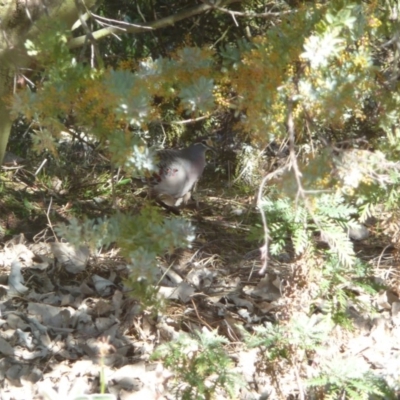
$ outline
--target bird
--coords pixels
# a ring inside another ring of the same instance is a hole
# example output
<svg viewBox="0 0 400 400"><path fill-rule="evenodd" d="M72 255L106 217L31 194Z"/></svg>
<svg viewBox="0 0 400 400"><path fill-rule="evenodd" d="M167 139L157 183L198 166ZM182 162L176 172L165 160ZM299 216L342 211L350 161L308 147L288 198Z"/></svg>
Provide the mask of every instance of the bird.
<svg viewBox="0 0 400 400"><path fill-rule="evenodd" d="M172 149L167 149L159 150L156 156L158 160L157 168L159 170L153 174L150 180L151 194L168 207L179 207L184 204L186 204L191 197L191 192L194 186L202 175L206 164L206 160L205 155L207 150L215 151L212 146L212 142L208 139L201 142L194 143L187 147L180 150Z"/></svg>

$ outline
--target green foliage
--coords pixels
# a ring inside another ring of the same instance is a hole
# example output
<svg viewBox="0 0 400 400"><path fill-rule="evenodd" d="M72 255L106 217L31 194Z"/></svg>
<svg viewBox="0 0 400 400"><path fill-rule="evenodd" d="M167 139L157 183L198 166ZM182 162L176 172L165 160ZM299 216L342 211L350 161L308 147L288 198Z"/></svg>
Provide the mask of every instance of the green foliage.
<svg viewBox="0 0 400 400"><path fill-rule="evenodd" d="M373 395L382 396L382 380L372 374L367 363L362 359L354 357L347 357L339 355L332 359L324 361L320 366L319 372L318 376L308 381L308 385L312 387L322 387L324 391L329 399L346 398L357 400L361 400L369 398L368 396Z"/></svg>
<svg viewBox="0 0 400 400"><path fill-rule="evenodd" d="M228 343L226 338L215 333L215 332L204 331L202 332L196 332L194 336L190 336L186 334L179 335L176 340L159 346L151 358L156 359L161 359L166 367L171 369L174 374L174 392L177 399L188 400L197 399L195 400L208 399L215 393L217 389L223 389L230 398L237 398L237 388L243 385L243 381L239 375L233 371L233 365L232 361L225 351L222 346Z"/></svg>
<svg viewBox="0 0 400 400"><path fill-rule="evenodd" d="M288 239L292 237L296 241L295 246L295 250L297 254L301 253L307 243L309 238L307 234L306 235L307 221L303 218L306 216L305 209L299 207L296 211L292 206L291 200L287 198L280 198L273 200L269 197L267 198L263 198L261 205L268 221L268 226L271 242L270 251L272 255L278 255L284 248L287 243ZM250 240L255 235L259 238L259 231L257 230L250 235ZM304 242L300 239L304 238Z"/></svg>
<svg viewBox="0 0 400 400"><path fill-rule="evenodd" d="M317 31L306 40L304 47L306 51L302 54L303 59L308 61L310 69L301 79L299 92L302 102L308 110L316 111L316 123L331 123L337 126L346 122L351 114L355 113L361 116L360 99L365 100L377 89L373 79L376 73L376 69L373 63L373 49L367 45L358 45L361 38L367 34L369 28L367 22L365 12L361 6L356 4L333 2L329 6L324 18L316 25ZM329 113L322 112L325 109L329 109Z"/></svg>
<svg viewBox="0 0 400 400"><path fill-rule="evenodd" d="M66 44L70 36L70 29L63 25L62 21L53 21L52 35L49 35L47 31L43 31L35 38L35 42L28 39L25 43L25 47L29 56L33 57L43 66L47 66L51 81L60 80L63 76L63 74L68 67L76 67L72 61L70 52ZM68 77L64 74L64 78Z"/></svg>
<svg viewBox="0 0 400 400"><path fill-rule="evenodd" d="M113 70L90 69L69 53L67 45L70 33L62 27L54 27L55 35L39 37L36 43L27 42L27 47L33 55L47 54L41 61L47 66L45 84L39 87L35 101L26 94L18 94L13 106L14 112L36 118L53 136L61 127L54 115L63 116L73 112L77 124L103 140L112 137L117 124L129 125L146 134L150 125L164 117L167 121L187 114L200 115L229 108L240 118L239 127L246 130L257 144L264 146L267 139L286 137L287 98L293 98L296 102L294 115L296 131L302 140L303 127L311 121L318 135L325 125L339 130L352 120L361 123L366 116L363 104L372 100L380 91L377 67L374 61L376 42L390 34L394 28L386 19L388 11L373 4L334 1L326 3L306 3L292 10L285 3L277 4L274 12L285 11L274 23L250 19L253 35L244 40L245 34L230 35L229 29L220 36L229 19L221 15L210 13L218 22L208 32L210 41L220 43L219 52L202 37L205 28L191 27L187 31L200 42L193 45L171 26L172 45L167 51L158 49L160 39L146 34L135 39L138 50L133 50L123 37L127 57L141 52L142 58L112 64ZM397 129L390 129L396 123L397 95L392 93L379 100L383 110L374 120L374 124L385 132L396 146ZM126 21L139 21L137 11L121 4L117 16L123 15ZM159 4L152 7L141 1L139 16L150 18ZM256 1L242 6L253 16L260 6ZM116 12L106 2L102 7L103 12ZM159 11L166 12L168 8L161 6ZM120 50L115 54L121 54L120 44L114 44ZM106 50L112 53L112 46ZM157 96L157 104L152 103ZM222 63L223 74L219 68Z"/></svg>
<svg viewBox="0 0 400 400"><path fill-rule="evenodd" d="M240 185L242 189L244 184L254 186L254 183L260 181L260 163L260 158L264 161L264 157L262 158L260 157L260 153L253 146L244 144L241 149L241 152L238 156L238 162L236 168L235 174L238 181L240 178Z"/></svg>
<svg viewBox="0 0 400 400"><path fill-rule="evenodd" d="M143 79L139 74L133 74L128 71L117 71L111 70L104 77L103 87L107 88L110 92L111 98L115 100L115 106L113 110L117 119L121 121L125 120L129 125L140 127L144 120L150 113L151 94L148 87L144 84Z"/></svg>
<svg viewBox="0 0 400 400"><path fill-rule="evenodd" d="M214 104L213 93L214 85L213 80L207 79L200 77L198 80L189 86L181 90L180 97L185 108L190 111L203 112L210 111Z"/></svg>
<svg viewBox="0 0 400 400"><path fill-rule="evenodd" d="M329 318L315 315L315 314L310 317L304 314L298 314L285 324L275 324L269 323L264 326L256 326L252 335L244 329L241 329L246 345L251 348L257 347L261 347L263 357L266 361L271 362L282 357L288 360L292 360L296 356L296 350L300 349L305 350L316 350L320 345L325 344L329 337L330 332L332 328L332 324Z"/></svg>
<svg viewBox="0 0 400 400"><path fill-rule="evenodd" d="M248 1L225 5L251 16L246 19L216 10L158 29L131 36L122 27L118 40L104 40L71 53L68 43L74 34L64 26L54 23L52 36L46 31L24 45L39 67L32 80L35 84L17 91L9 103L14 116L22 116L36 127L31 139L37 151L48 151L56 158L59 133L66 128L85 133L107 151L112 163L130 174L145 174L155 169L153 144L176 142L185 135L188 140L197 132L222 132L243 155L236 171L254 194L254 181L266 172L258 161L269 142L287 143L288 116L293 119L295 151L298 156L305 197L300 196L297 179L283 179L283 188L270 191L260 205L267 218L271 255L278 255L291 245L297 257L305 255L323 265L309 274L320 276L318 297L323 299L323 308L334 322L351 327L346 311L350 302L355 302L354 290L374 290L368 279L368 266L357 259L347 232L357 218L362 221L382 210L399 211L400 89L398 83L398 5L394 2L333 0L326 2L272 2ZM130 264L132 283L146 301L156 296L156 289L147 283L156 281L156 256L177 247L187 246L193 238L193 227L179 218L165 219L153 209L147 208L137 215L117 215L96 220L71 220L69 225L59 225L56 233L77 245L85 243L95 250L117 243ZM198 334L196 338L184 337L161 348L161 356L184 384L175 390L185 398L209 398L217 387L225 387L234 398L230 358L221 350L222 338L211 334ZM268 362L283 358L293 361L296 348L310 352L326 341L330 325L315 317L302 316L285 325L268 325L254 330L254 335L244 334L250 346L263 346ZM348 359L340 371L341 360L323 366L312 387L325 388L332 398L362 396L367 393L379 393L376 381L366 382L369 373L357 369L356 361ZM161 19L187 7L188 1L160 1L114 2L105 0L100 6L100 15L138 24ZM201 117L190 125L174 123L194 117ZM351 145L361 151L341 157ZM252 231L258 241L263 235L258 228ZM253 145L242 147L241 138ZM93 49L101 53L94 62ZM34 212L26 200L28 212ZM259 18L256 13L269 13Z"/></svg>
<svg viewBox="0 0 400 400"><path fill-rule="evenodd" d="M337 256L342 264L346 266L350 266L354 264L355 260L355 256L354 252L353 245L347 233L347 229L350 225L352 221L350 220L342 224L346 227L341 226L342 221L337 220L328 218L321 218L317 220L322 234L324 238L330 246L330 250Z"/></svg>
<svg viewBox="0 0 400 400"><path fill-rule="evenodd" d="M365 221L369 218L375 216L377 213L377 209L388 211L397 211L400 203L400 185L397 181L392 184L384 185L375 184L371 185L361 184L358 188L356 201L360 211L360 220Z"/></svg>
<svg viewBox="0 0 400 400"><path fill-rule="evenodd" d="M74 111L78 123L84 122L83 127L105 134L111 130L112 125L97 127L102 113L136 124L144 130L159 117L158 112L173 113L177 117L187 113L203 114L226 108L234 109L237 116L242 116L238 125L249 133L253 141L262 146L271 138L284 139L288 97L296 100L295 125L300 138L304 131L302 127L311 123L318 132L326 125L339 130L352 119L360 123L366 118L364 103L378 101L381 107L374 120L374 125L393 138L393 147L397 141L397 113L400 97L392 91L384 92L380 84L376 48L396 30L388 15L392 11L388 5L380 7L376 4L334 0L329 2L311 2L289 6L285 1L274 5L273 22L257 18L257 11L265 11L259 2L245 2L239 6L251 16L246 24L239 24L232 30L232 19L225 14L215 12L202 16L207 20L211 19L215 23L192 26L188 21L162 31L164 35L158 36L156 30L139 35L130 41L123 34L120 43L108 42L99 45L111 60L112 72L87 68L80 61L81 57L71 57L66 45L72 33L62 27L54 26L54 35L46 35L26 44L31 54L37 56L46 67L46 84L39 89L57 89L57 95L53 92L53 100L61 95L64 104ZM168 14L170 8L156 1L151 7L145 2L138 2L137 8L124 3L115 8L104 1L100 13L115 13L115 17L137 22ZM79 97L91 92L91 99L101 107L92 109L89 113ZM101 95L96 94L90 81L104 74L98 83ZM187 3L177 1L170 5L179 9ZM224 97L222 102L215 102L215 92ZM158 111L154 112L152 101L156 95ZM51 131L49 120L45 121L37 114L43 124ZM128 58L116 62L112 57L119 58L122 53ZM169 105L163 111L160 106ZM383 98L375 101L378 94Z"/></svg>
<svg viewBox="0 0 400 400"><path fill-rule="evenodd" d="M109 140L109 149L111 152L111 160L115 166L124 168L125 170L133 175L139 175L145 171L147 172L156 170L155 155L154 149L147 147L142 138L141 139L137 133L127 133L120 131L116 131Z"/></svg>
<svg viewBox="0 0 400 400"><path fill-rule="evenodd" d="M320 354L327 354L323 348L328 346L331 339L331 334L334 322L329 315L323 316L314 314L309 317L304 314L297 314L285 323L273 324L269 323L264 326L256 326L252 335L243 328L239 328L243 334L246 345L251 348L259 347L261 355L265 363L264 369L276 368L274 362L281 362L283 358L289 362L288 366L296 366L309 362L309 357L314 363L314 377L307 381L309 389L307 394L311 396L323 393L324 398L333 399L342 398L357 399L365 399L372 395L383 396L383 392L388 398L394 398L393 392L388 386L384 379L372 372L367 362L361 358L339 355L333 358L320 358Z"/></svg>
<svg viewBox="0 0 400 400"><path fill-rule="evenodd" d="M168 303L164 297L159 295L159 287L153 284L146 279L142 277L138 278L134 275L128 277L127 281L127 285L131 290L132 297L140 302L140 308L151 314L156 320L161 312L162 313L168 304Z"/></svg>
<svg viewBox="0 0 400 400"><path fill-rule="evenodd" d="M348 198L339 194L325 194L313 196L312 210L310 201L307 208L299 205L295 207L291 199L284 197L276 197L271 189L271 196L263 199L262 206L266 216L270 239L270 253L277 256L291 242L293 246L295 253L299 255L307 252L307 257L322 257L324 261L320 270L316 270L313 274L318 276L318 298L323 300L323 308L325 312L331 314L334 322L351 329L352 325L347 310L350 304L356 304L362 308L370 310L370 306L363 304L358 304L355 290L372 293L376 291L373 284L368 278L371 273L370 266L355 257L352 241L348 238L348 230L355 222L352 217L357 214L358 209L348 202ZM328 243L329 249L319 246L316 240L320 236ZM252 232L253 237L260 237L260 232L258 228Z"/></svg>
<svg viewBox="0 0 400 400"><path fill-rule="evenodd" d="M79 221L73 217L69 224L61 224L55 228L58 235L64 238L74 245L78 246L85 244L94 251L108 246L115 242L121 249L121 254L127 258L130 263L132 281L145 279L153 283L157 275L155 256L178 247L187 246L194 238L194 230L191 224L179 218L164 219L154 207L147 207L142 210L140 214L135 215L117 214L111 217L107 217L90 220Z"/></svg>
<svg viewBox="0 0 400 400"><path fill-rule="evenodd" d="M373 283L368 280L370 272L370 265L357 260L350 268L339 261L338 256L332 255L325 260L323 268L320 272L318 297L324 299L323 307L323 311L332 315L333 321L348 329L352 329L353 326L347 311L350 304L356 305L363 310L370 311L371 307L366 304L358 302L355 294L355 290L366 291L370 293L376 293Z"/></svg>
<svg viewBox="0 0 400 400"><path fill-rule="evenodd" d="M286 197L278 197L273 193L268 197L263 198L261 205L266 217L271 240L270 251L272 255L278 255L284 248L291 239L296 255L304 254L307 249L316 251L314 240L316 234L321 233L330 245L331 251L338 256L340 260L343 264L348 266L354 264L354 253L353 246L347 234L348 227L353 223L352 216L357 209L353 206L346 204L342 196L327 194L318 197L314 196L314 202L313 209L299 205L295 206L292 200Z"/></svg>
<svg viewBox="0 0 400 400"><path fill-rule="evenodd" d="M255 47L252 44L244 39L238 39L234 45L231 43L225 46L221 46L220 53L224 67L230 67L237 68L241 61L242 54L249 51ZM227 71L227 69L224 70Z"/></svg>

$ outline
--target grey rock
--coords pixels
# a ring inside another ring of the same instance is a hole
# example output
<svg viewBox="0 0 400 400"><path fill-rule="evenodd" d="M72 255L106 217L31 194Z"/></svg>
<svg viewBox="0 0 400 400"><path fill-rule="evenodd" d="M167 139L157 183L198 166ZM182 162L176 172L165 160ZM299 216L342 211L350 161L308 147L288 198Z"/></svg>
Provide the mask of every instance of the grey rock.
<svg viewBox="0 0 400 400"><path fill-rule="evenodd" d="M348 231L349 237L354 240L359 241L360 241L364 240L368 238L370 233L366 226L362 224L356 224L349 226Z"/></svg>

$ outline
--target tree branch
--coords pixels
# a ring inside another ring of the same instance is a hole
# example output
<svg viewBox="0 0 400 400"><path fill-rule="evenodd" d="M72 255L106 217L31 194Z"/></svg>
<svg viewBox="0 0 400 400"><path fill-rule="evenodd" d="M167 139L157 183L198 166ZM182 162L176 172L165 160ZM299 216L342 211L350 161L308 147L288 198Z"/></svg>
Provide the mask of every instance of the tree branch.
<svg viewBox="0 0 400 400"><path fill-rule="evenodd" d="M158 29L173 25L178 22L213 9L217 6L217 7L229 5L229 4L244 1L242 0L216 0L214 5L206 4L202 4L185 9L175 14L152 22L147 24L143 24L131 25L123 28L114 26L101 29L93 33L93 37L95 40L99 40L116 33L121 33L122 29L125 33L139 33L151 30ZM86 35L85 35L71 39L68 44L71 49L79 47L85 43Z"/></svg>
<svg viewBox="0 0 400 400"><path fill-rule="evenodd" d="M213 4L211 2L205 4L209 4L212 8L221 12L224 13L231 15L233 17L237 16L241 17L254 18L267 18L280 16L290 14L297 12L297 10L284 10L275 12L271 11L266 12L262 13L258 13L250 11L246 12L233 11L217 5L218 4Z"/></svg>
<svg viewBox="0 0 400 400"><path fill-rule="evenodd" d="M101 56L98 47L97 43L94 38L91 30L90 30L84 17L88 10L85 5L83 1L84 0L74 0L77 10L79 17L80 22L86 34L85 44L87 44L87 42L90 42L94 51L97 63L98 66L102 66L103 64ZM82 55L85 48L84 46L83 48Z"/></svg>

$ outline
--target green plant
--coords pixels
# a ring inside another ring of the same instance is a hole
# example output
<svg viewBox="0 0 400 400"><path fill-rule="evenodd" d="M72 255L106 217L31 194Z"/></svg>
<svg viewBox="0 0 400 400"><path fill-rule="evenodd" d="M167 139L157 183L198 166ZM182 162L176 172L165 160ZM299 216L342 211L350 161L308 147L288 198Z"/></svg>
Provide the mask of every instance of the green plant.
<svg viewBox="0 0 400 400"><path fill-rule="evenodd" d="M184 400L193 400L210 399L217 389L223 390L230 398L236 398L237 394L236 390L238 386L243 385L243 381L239 375L233 371L233 363L231 359L224 350L222 346L228 342L226 338L217 334L213 331L205 331L201 332L196 332L193 336L186 334L179 335L176 340L162 345L158 347L152 358L163 360L164 366L171 369L174 373L174 379L173 388L176 398Z"/></svg>
<svg viewBox="0 0 400 400"><path fill-rule="evenodd" d="M322 388L325 394L327 399L331 399L346 398L354 400L359 400L368 399L370 395L383 396L383 384L382 380L373 374L369 368L368 364L360 358L352 357L346 357L341 354L336 357L325 361L319 367L318 376L309 380L307 385L313 388Z"/></svg>
<svg viewBox="0 0 400 400"><path fill-rule="evenodd" d="M260 347L263 349L263 357L268 361L273 361L280 357L290 360L296 349L309 350L315 350L320 345L326 342L332 327L332 323L329 317L319 316L315 314L309 317L305 314L298 314L285 324L275 324L269 323L264 326L256 326L252 334L241 328L246 345L251 348Z"/></svg>
<svg viewBox="0 0 400 400"><path fill-rule="evenodd" d="M323 300L323 311L332 315L333 321L349 329L352 329L352 322L347 311L348 306L352 304L366 311L371 311L372 307L368 304L362 303L357 299L356 292L358 291L370 293L375 293L376 289L373 283L369 278L370 270L371 266L357 259L355 263L350 267L341 263L335 255L329 253L319 274L319 290L317 293L318 298Z"/></svg>
<svg viewBox="0 0 400 400"><path fill-rule="evenodd" d="M305 374L304 366L309 364L320 347L327 344L332 327L332 322L329 316L313 315L310 317L305 314L296 314L289 321L274 324L268 323L264 326L255 326L252 333L247 332L244 328L239 328L243 335L246 346L253 348L259 348L259 355L262 361L259 365L259 368L265 371L269 375L277 393L281 393L280 380L280 375L294 374L299 382L301 375Z"/></svg>
<svg viewBox="0 0 400 400"><path fill-rule="evenodd" d="M312 206L296 205L291 198L280 196L276 193L272 192L270 196L263 198L260 205L266 217L270 240L270 251L272 255L278 255L290 241L293 246L296 255L304 254L307 249L316 253L315 238L317 234L321 233L329 243L332 252L337 255L343 264L350 265L354 262L354 255L353 246L346 232L349 226L354 223L352 216L357 210L354 206L347 204L342 196L334 194L325 194L311 198ZM254 230L249 238L259 237L260 231Z"/></svg>
<svg viewBox="0 0 400 400"><path fill-rule="evenodd" d="M129 278L133 281L144 280L154 284L157 274L156 256L179 247L188 246L194 238L194 229L191 223L179 218L164 218L156 208L150 206L144 208L136 215L118 214L108 217L80 221L75 218L71 219L69 224L60 224L55 229L58 235L64 238L74 245L78 246L85 244L93 251L103 248L115 243L120 247L121 253L128 260L131 274Z"/></svg>

